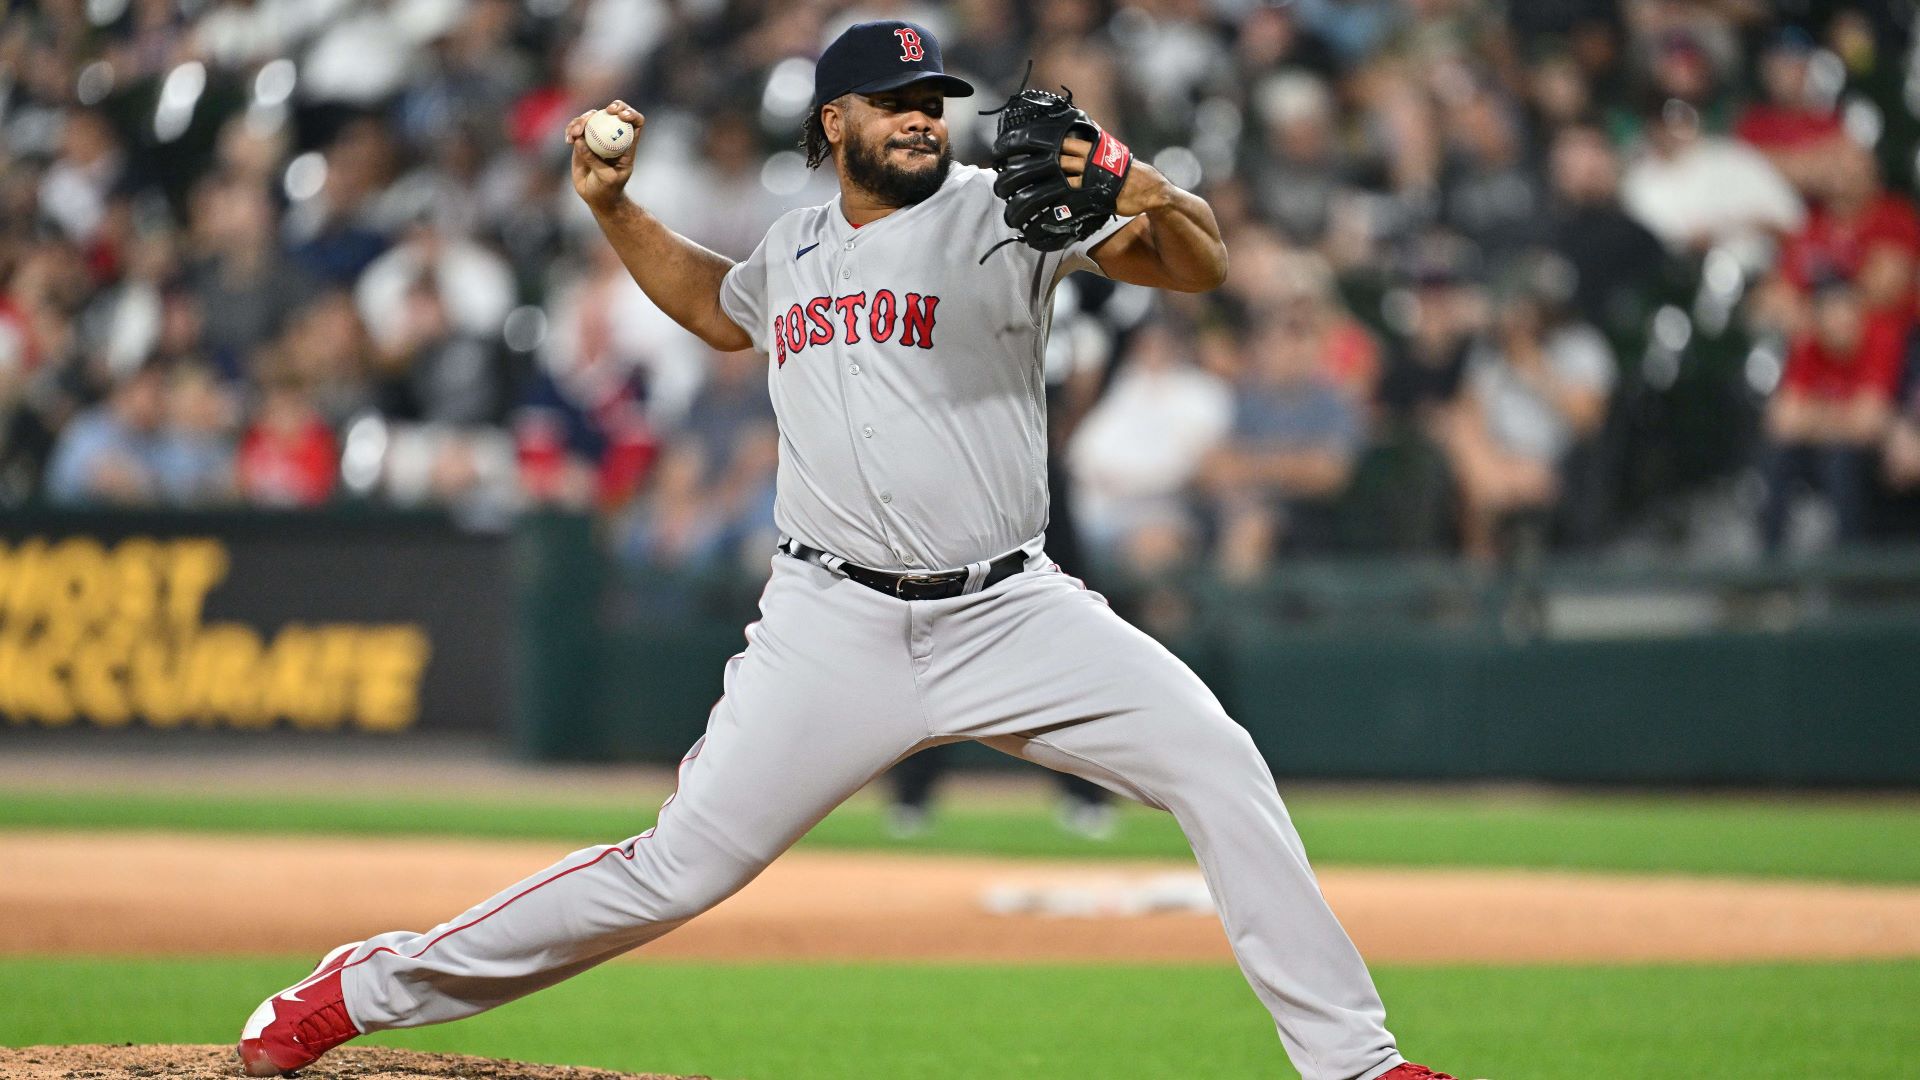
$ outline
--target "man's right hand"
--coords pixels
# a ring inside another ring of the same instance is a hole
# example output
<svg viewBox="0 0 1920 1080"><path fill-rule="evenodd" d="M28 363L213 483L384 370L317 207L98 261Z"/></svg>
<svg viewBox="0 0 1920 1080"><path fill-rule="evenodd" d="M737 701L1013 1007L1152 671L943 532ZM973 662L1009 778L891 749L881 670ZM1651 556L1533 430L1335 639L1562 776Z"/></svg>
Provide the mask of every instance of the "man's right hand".
<svg viewBox="0 0 1920 1080"><path fill-rule="evenodd" d="M567 124L566 136L571 147L571 176L576 193L593 210L598 226L641 291L666 315L717 350L728 352L750 348L753 339L722 309L721 287L734 262L672 231L627 199L623 191L632 174L635 150L633 144L614 162L600 159L585 144L586 113ZM617 99L605 109L633 127L636 144L644 123L643 115Z"/></svg>
<svg viewBox="0 0 1920 1080"><path fill-rule="evenodd" d="M571 175L576 193L597 213L606 213L617 207L622 199L625 186L632 174L635 152L645 121L643 115L622 101L616 100L604 109L632 125L634 138L620 157L612 162L602 158L589 149L584 138L585 125L592 112L584 113L570 121L566 129L566 137L572 149Z"/></svg>

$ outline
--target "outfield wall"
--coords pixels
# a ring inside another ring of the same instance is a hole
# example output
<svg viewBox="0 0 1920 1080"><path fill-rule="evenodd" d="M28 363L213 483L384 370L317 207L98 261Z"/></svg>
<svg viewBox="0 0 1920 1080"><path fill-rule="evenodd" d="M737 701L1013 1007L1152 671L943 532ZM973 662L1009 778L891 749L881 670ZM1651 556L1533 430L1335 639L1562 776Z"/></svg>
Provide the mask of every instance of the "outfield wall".
<svg viewBox="0 0 1920 1080"><path fill-rule="evenodd" d="M1173 584L1193 610L1187 626L1162 638L1209 682L1282 776L1330 778L1522 779L1564 782L1910 786L1920 784L1920 549L1762 568L1722 569L1540 567L1501 577L1450 564L1354 563L1287 567L1257 589L1196 580ZM522 530L517 565L537 571L521 579L518 625L527 636L515 746L535 758L675 760L703 729L727 658L740 650L762 581L758 576L628 575L599 564L585 523L551 519ZM1153 608L1148 590L1121 582L1106 590L1124 613ZM981 749L977 765L1004 761Z"/></svg>
<svg viewBox="0 0 1920 1080"><path fill-rule="evenodd" d="M370 513L213 515L19 514L0 521L0 745L53 731L70 738L398 738L419 734L503 739L526 758L675 761L703 730L726 658L740 650L765 574L752 568L716 575L633 573L607 561L585 517L527 516L509 534L465 531L441 516ZM1720 570L1547 564L1495 576L1448 563L1288 564L1258 587L1206 581L1128 582L1092 575L1125 614L1184 612L1157 632L1210 683L1282 775L1326 778L1525 779L1571 782L1920 786L1920 550L1863 553L1806 564Z"/></svg>

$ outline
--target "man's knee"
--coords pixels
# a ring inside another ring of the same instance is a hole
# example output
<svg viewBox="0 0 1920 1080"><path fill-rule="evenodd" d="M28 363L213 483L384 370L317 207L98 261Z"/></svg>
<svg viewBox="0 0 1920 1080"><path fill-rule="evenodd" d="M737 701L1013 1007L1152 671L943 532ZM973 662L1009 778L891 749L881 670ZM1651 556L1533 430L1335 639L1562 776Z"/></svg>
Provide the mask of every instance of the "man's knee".
<svg viewBox="0 0 1920 1080"><path fill-rule="evenodd" d="M765 865L716 851L705 852L702 858L663 858L657 849L649 849L645 840L635 846L635 857L631 864L633 890L629 913L639 922L656 923L688 921L712 908L745 886Z"/></svg>
<svg viewBox="0 0 1920 1080"><path fill-rule="evenodd" d="M1248 731L1217 707L1200 714L1178 734L1169 752L1180 762L1179 769L1183 779L1213 785L1252 781L1271 783L1271 776L1264 759Z"/></svg>

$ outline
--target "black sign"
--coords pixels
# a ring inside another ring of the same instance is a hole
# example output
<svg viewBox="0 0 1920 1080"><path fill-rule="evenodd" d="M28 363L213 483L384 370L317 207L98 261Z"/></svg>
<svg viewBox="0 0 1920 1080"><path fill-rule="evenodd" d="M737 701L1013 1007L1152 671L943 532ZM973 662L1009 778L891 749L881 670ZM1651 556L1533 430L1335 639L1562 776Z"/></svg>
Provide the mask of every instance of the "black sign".
<svg viewBox="0 0 1920 1080"><path fill-rule="evenodd" d="M503 731L506 725L510 595L505 537L463 532L439 517L406 515L163 515L90 513L13 515L0 521L0 731L23 728L284 731L392 734L418 729Z"/></svg>

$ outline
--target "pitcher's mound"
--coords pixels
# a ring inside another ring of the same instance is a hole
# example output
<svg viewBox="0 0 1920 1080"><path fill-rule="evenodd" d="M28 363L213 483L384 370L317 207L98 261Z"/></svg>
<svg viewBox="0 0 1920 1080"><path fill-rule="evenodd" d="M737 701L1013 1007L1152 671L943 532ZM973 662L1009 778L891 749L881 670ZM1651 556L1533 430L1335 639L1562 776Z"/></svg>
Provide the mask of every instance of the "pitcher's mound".
<svg viewBox="0 0 1920 1080"><path fill-rule="evenodd" d="M0 1048L0 1076L13 1080L230 1080L243 1075L231 1045L75 1045ZM428 1078L456 1078L460 1080L702 1080L706 1078L618 1073L588 1068L532 1064L477 1057L375 1047L346 1047L330 1052L319 1062L298 1073L303 1080L424 1080Z"/></svg>

